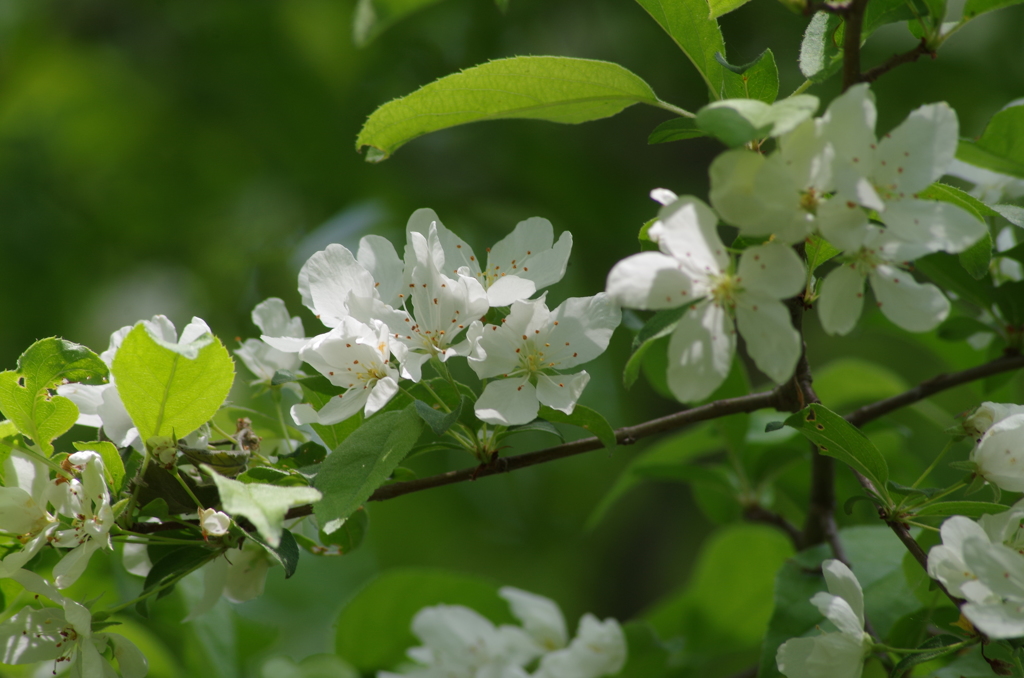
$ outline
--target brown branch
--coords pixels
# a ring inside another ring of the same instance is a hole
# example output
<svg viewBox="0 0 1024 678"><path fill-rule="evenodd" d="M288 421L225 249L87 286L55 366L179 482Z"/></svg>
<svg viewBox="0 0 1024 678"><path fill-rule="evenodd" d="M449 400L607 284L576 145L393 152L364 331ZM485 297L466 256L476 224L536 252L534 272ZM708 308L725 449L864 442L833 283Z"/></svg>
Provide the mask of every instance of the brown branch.
<svg viewBox="0 0 1024 678"><path fill-rule="evenodd" d="M865 72L860 78L861 81L870 83L875 81L882 75L900 65L916 61L920 56L929 55L933 58L936 56L936 52L928 47L926 39L922 38L919 44L914 48L903 53L895 54L885 62Z"/></svg>
<svg viewBox="0 0 1024 678"><path fill-rule="evenodd" d="M773 526L785 533L790 539L796 551L805 549L802 531L781 515L757 504L744 507L743 518L748 522L765 524Z"/></svg>
<svg viewBox="0 0 1024 678"><path fill-rule="evenodd" d="M844 15L843 64L843 92L861 81L861 66L860 53L862 37L863 20L868 0L851 0Z"/></svg>

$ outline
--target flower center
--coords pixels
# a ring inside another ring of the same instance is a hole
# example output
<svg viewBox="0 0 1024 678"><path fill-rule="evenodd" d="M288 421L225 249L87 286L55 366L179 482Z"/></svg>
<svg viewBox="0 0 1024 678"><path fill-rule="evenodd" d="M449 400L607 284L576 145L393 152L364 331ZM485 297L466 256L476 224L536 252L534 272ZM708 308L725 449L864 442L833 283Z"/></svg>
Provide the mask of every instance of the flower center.
<svg viewBox="0 0 1024 678"><path fill-rule="evenodd" d="M801 192L800 205L801 208L811 214L816 215L816 211L820 201L820 195L814 187Z"/></svg>
<svg viewBox="0 0 1024 678"><path fill-rule="evenodd" d="M737 301L737 296L743 289L740 283L741 279L727 272L711 277L709 281L710 295L716 305L726 309L735 309Z"/></svg>

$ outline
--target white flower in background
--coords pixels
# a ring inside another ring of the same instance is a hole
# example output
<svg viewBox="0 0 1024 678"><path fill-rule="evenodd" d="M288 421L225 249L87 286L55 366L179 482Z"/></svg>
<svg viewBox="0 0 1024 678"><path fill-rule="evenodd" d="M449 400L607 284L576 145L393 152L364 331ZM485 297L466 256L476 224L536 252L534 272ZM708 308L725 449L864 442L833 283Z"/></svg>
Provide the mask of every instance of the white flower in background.
<svg viewBox="0 0 1024 678"><path fill-rule="evenodd" d="M865 83L850 88L832 102L822 119L825 137L834 150L832 171L836 192L830 201L835 213L819 224L823 236L841 249L853 249L863 237L859 233L869 224L867 210L875 210L879 218L893 234L906 241L923 244L931 251L961 252L985 234L987 227L969 212L951 203L918 199L916 195L944 175L954 157L958 141L958 121L955 112L945 103L930 104L914 110L905 121L878 142L874 132L877 115L873 95Z"/></svg>
<svg viewBox="0 0 1024 678"><path fill-rule="evenodd" d="M976 472L987 481L1003 490L1014 492L1024 491L1024 413L1009 415L993 424L986 430L971 453L970 458L977 466Z"/></svg>
<svg viewBox="0 0 1024 678"><path fill-rule="evenodd" d="M734 323L746 340L748 352L760 370L780 384L792 375L802 347L783 300L802 291L805 268L798 256L788 246L773 242L745 249L734 272L727 252L716 231L717 217L707 205L694 197L682 197L662 208L658 222L648 230L650 238L658 243L661 252L643 252L618 262L608 276L607 293L622 306L647 310L671 309L687 304L690 308L675 328L669 343L668 383L674 395L685 403L707 398L722 382L731 367L736 344Z"/></svg>
<svg viewBox="0 0 1024 678"><path fill-rule="evenodd" d="M344 318L354 315L363 323L372 319L361 312L353 313L350 304L361 299L361 308L367 307L369 301L374 300L391 307L401 305L404 276L403 263L388 240L379 236L372 235L362 238L356 255L341 245L333 244L311 256L299 272L299 290L303 303L329 328L338 327ZM297 352L306 342L283 336L278 342L268 342L279 350Z"/></svg>
<svg viewBox="0 0 1024 678"><path fill-rule="evenodd" d="M824 194L831 189L831 172L832 150L823 135L821 120L808 120L778 139L778 150L766 156L746 149L736 149L720 154L710 166L711 186L709 196L712 205L724 220L738 227L743 234L757 237L774 235L776 240L789 244L801 242L817 228L819 204L824 203Z"/></svg>
<svg viewBox="0 0 1024 678"><path fill-rule="evenodd" d="M47 582L34 573L22 570L11 576L28 590L51 600L62 607L24 608L0 625L1 662L5 664L27 664L41 662L54 662L54 670L62 662L70 663L70 675L85 678L99 678L116 675L104 656L109 647L124 678L141 678L148 673L148 664L144 656L135 645L121 635L112 633L93 633L91 613L86 607L63 596Z"/></svg>
<svg viewBox="0 0 1024 678"><path fill-rule="evenodd" d="M60 385L56 393L73 401L79 409L79 417L76 423L80 425L102 428L105 435L117 446L121 448L132 446L142 452L143 443L122 402L111 374L109 383L100 385L72 384ZM156 315L152 319L143 321L150 335L155 341L184 347L211 332L205 321L195 316L182 331L180 339L172 322L164 315ZM110 368L124 339L135 325L123 327L112 334L108 349L99 355Z"/></svg>
<svg viewBox="0 0 1024 678"><path fill-rule="evenodd" d="M366 325L348 315L330 332L314 337L299 352L300 357L322 374L334 385L348 390L333 398L318 411L304 403L293 406L291 411L294 420L300 425L313 422L328 425L340 422L362 410L366 416L372 415L384 406L398 391L398 370L391 365L391 343L388 336L388 328L379 321L371 321L373 325Z"/></svg>
<svg viewBox="0 0 1024 678"><path fill-rule="evenodd" d="M813 636L790 639L779 648L776 658L779 671L789 678L859 678L862 673L864 661L874 641L865 631L863 591L857 579L847 566L837 560L827 560L821 565L829 593L819 592L812 597L811 601L827 619L836 626L837 631Z"/></svg>
<svg viewBox="0 0 1024 678"><path fill-rule="evenodd" d="M479 336L476 351L469 357L470 365L481 379L501 378L487 383L475 407L476 416L485 422L508 426L528 423L536 417L542 404L570 415L590 377L585 370L572 375L559 373L594 359L605 350L621 318L619 307L604 293L590 297L568 299L553 311L549 311L543 299L514 302L502 325L475 326L474 336Z"/></svg>
<svg viewBox="0 0 1024 678"><path fill-rule="evenodd" d="M81 476L81 480L73 480L61 484L68 486L65 505L58 508L59 512L72 518L71 527L57 532L51 540L56 548L72 548L52 570L58 588L66 588L75 582L84 571L93 553L102 548L111 549L109 532L115 522L104 477L104 467L102 459L96 452L82 451L71 455L66 459Z"/></svg>
<svg viewBox="0 0 1024 678"><path fill-rule="evenodd" d="M9 554L0 562L0 578L9 576L27 563L47 542L60 525L57 517L48 511L48 503L60 503L59 495L67 488L59 488L50 480L48 469L42 464L15 451L3 462L5 482L9 485L0 488L0 531L19 536L25 547Z"/></svg>
<svg viewBox="0 0 1024 678"><path fill-rule="evenodd" d="M406 250L406 302L412 301L412 312L406 307L392 309L378 303L370 313L384 322L395 341L407 347L408 352L400 357L403 377L419 382L423 363L435 357L443 362L453 356L467 356L474 346L471 341L458 339L471 324L486 313L489 307L486 293L478 280L462 269L452 278L445 274L445 256L436 226L432 224L427 235L412 231L408 234L409 240Z"/></svg>
<svg viewBox="0 0 1024 678"><path fill-rule="evenodd" d="M533 678L596 678L615 674L622 670L627 656L627 645L621 627L615 619L608 619L602 622L588 612L581 618L577 634L568 647L544 655Z"/></svg>
<svg viewBox="0 0 1024 678"><path fill-rule="evenodd" d="M419 209L411 216L407 225L407 233L417 232L425 236L429 234L431 226L436 226L438 237L444 253L444 271L455 276L464 266L470 275L475 276L486 290L489 305L493 307L506 306L517 300L530 298L535 292L559 281L564 275L572 245L572 234L565 230L555 243L552 225L547 219L536 217L520 222L510 234L488 249L487 263L483 266L472 250L463 240L443 226L433 209Z"/></svg>
<svg viewBox="0 0 1024 678"><path fill-rule="evenodd" d="M528 634L546 651L560 649L566 646L569 637L564 617L558 605L550 599L536 594L512 587L501 587L498 594L509 603L513 616L519 620Z"/></svg>
<svg viewBox="0 0 1024 678"><path fill-rule="evenodd" d="M224 535L229 531L231 524L231 517L220 511L213 509L200 508L198 512L198 518L204 537L209 536L219 537Z"/></svg>
<svg viewBox="0 0 1024 678"><path fill-rule="evenodd" d="M192 606L185 621L195 619L209 611L223 597L233 603L239 603L254 599L263 594L268 571L274 562L266 549L250 540L246 540L242 548L230 549L201 568L203 583L203 594Z"/></svg>
<svg viewBox="0 0 1024 678"><path fill-rule="evenodd" d="M1024 179L982 168L954 159L947 168L946 174L966 180L974 185L970 193L986 204L994 204L1006 201L1012 201L1024 196Z"/></svg>
<svg viewBox="0 0 1024 678"><path fill-rule="evenodd" d="M934 284L919 283L902 266L930 251L927 245L906 242L892 235L890 231L874 225L865 225L860 232L863 237L859 247L849 249L841 265L829 273L822 283L817 309L822 326L827 333L845 335L853 329L862 311L865 280L869 280L879 308L888 319L903 329L913 332L922 332L932 330L947 317L950 309L950 302Z"/></svg>
<svg viewBox="0 0 1024 678"><path fill-rule="evenodd" d="M252 384L262 383L269 384L277 371L296 371L301 365L301 359L293 352L284 352L259 339L248 339L234 352L257 378ZM253 323L259 327L262 334L274 337L285 337L305 340L305 333L301 318L290 316L282 299L271 297L254 307L251 316Z"/></svg>

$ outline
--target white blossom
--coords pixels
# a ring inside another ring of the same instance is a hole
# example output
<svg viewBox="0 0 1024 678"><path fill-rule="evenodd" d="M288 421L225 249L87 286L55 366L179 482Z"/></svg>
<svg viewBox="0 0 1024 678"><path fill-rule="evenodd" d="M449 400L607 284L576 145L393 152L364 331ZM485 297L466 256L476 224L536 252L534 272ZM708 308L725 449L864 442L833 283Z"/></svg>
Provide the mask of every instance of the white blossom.
<svg viewBox="0 0 1024 678"><path fill-rule="evenodd" d="M207 612L223 597L233 603L239 603L254 599L263 594L268 570L273 565L273 561L265 548L250 540L246 540L242 548L230 549L201 568L203 583L203 592L190 609L186 621L195 619Z"/></svg>
<svg viewBox="0 0 1024 678"><path fill-rule="evenodd" d="M992 204L1007 201L1012 201L1024 196L1024 179L982 168L954 159L946 169L946 174L968 181L974 185L970 193L986 204Z"/></svg>
<svg viewBox="0 0 1024 678"><path fill-rule="evenodd" d="M987 481L1004 490L1015 492L1024 491L1024 413L1016 413L1005 417L989 426L971 453L970 458L977 466L976 472Z"/></svg>
<svg viewBox="0 0 1024 678"><path fill-rule="evenodd" d="M444 272L455 276L464 267L469 274L476 277L485 289L490 307L507 306L515 301L529 298L536 292L561 280L565 272L572 245L572 234L565 230L555 243L552 224L546 219L535 217L520 222L511 233L488 249L487 260L483 266L468 244L445 227L431 209L419 209L409 218L407 233L415 232L428 236L431 226L435 226L444 255Z"/></svg>
<svg viewBox="0 0 1024 678"><path fill-rule="evenodd" d="M682 197L661 209L658 223L649 229L650 238L658 243L661 252L644 252L619 261L609 274L606 291L616 301L626 307L653 310L690 306L669 339L668 383L673 393L684 403L706 398L722 383L731 366L735 350L737 328L747 341L748 351L758 368L779 384L791 376L801 351L800 337L782 300L798 293L803 287L805 266L788 246L773 242L748 248L743 253L735 270L716 231L717 217L707 205L694 197Z"/></svg>
<svg viewBox="0 0 1024 678"><path fill-rule="evenodd" d="M846 334L853 329L862 311L865 279L870 281L878 307L890 321L908 331L921 332L932 330L949 315L950 303L938 288L930 283L919 283L904 267L910 261L929 252L928 247L917 243L909 243L894 236L889 230L873 225L866 225L858 232L863 238L858 246L850 249L839 266L828 274L823 281L817 307L822 326L828 334ZM848 244L854 242L851 235Z"/></svg>
<svg viewBox="0 0 1024 678"><path fill-rule="evenodd" d="M501 587L498 594L509 603L513 615L522 623L523 627L541 647L548 651L565 647L568 641L568 634L564 617L558 605L550 599L536 594L512 587Z"/></svg>
<svg viewBox="0 0 1024 678"><path fill-rule="evenodd" d="M292 406L292 416L299 425L314 422L327 425L340 422L362 410L366 416L372 415L384 406L398 391L398 371L391 363L391 343L388 336L388 328L378 321L372 321L372 326L363 323L348 315L331 331L314 338L299 351L300 358L308 363L335 385L347 390L333 398L318 411L305 403Z"/></svg>
<svg viewBox="0 0 1024 678"><path fill-rule="evenodd" d="M92 629L92 615L86 607L62 595L51 585L35 573L21 570L11 576L30 591L56 602L61 607L24 608L0 625L1 662L5 664L25 664L48 661L70 664L70 675L79 678L102 678L113 674L113 670L104 657L104 653L110 648L123 678L141 678L148 673L148 664L144 656L132 642L116 633L94 633Z"/></svg>
<svg viewBox="0 0 1024 678"><path fill-rule="evenodd" d="M626 661L627 651L625 637L620 626L616 620L610 618L602 622L593 615L588 613L581 618L577 634L568 647L544 655L533 678L597 678L616 674L621 671Z"/></svg>
<svg viewBox="0 0 1024 678"><path fill-rule="evenodd" d="M789 678L858 678L862 675L864 661L873 643L871 636L864 631L864 610L863 591L857 579L847 566L837 560L827 560L821 565L829 593L819 592L812 597L811 601L827 619L836 626L837 631L789 640L779 647L776 658L779 671Z"/></svg>
<svg viewBox="0 0 1024 678"><path fill-rule="evenodd" d="M200 508L198 512L199 521L203 534L216 537L221 536L227 533L231 525L231 517L220 511L214 509Z"/></svg>
<svg viewBox="0 0 1024 678"><path fill-rule="evenodd" d="M963 430L968 435L975 438L979 438L993 425L1014 414L1024 414L1024 405L997 403L986 401L973 410L970 415L966 417L962 423Z"/></svg>
<svg viewBox="0 0 1024 678"><path fill-rule="evenodd" d="M528 423L536 417L541 404L571 414L590 377L585 370L572 375L561 373L595 358L605 350L621 317L619 309L605 293L590 297L569 299L550 312L542 299L514 302L502 325L475 326L474 335L479 337L475 352L469 357L470 365L481 379L499 378L487 383L475 407L476 416L485 422L508 426Z"/></svg>
<svg viewBox="0 0 1024 678"><path fill-rule="evenodd" d="M43 464L14 451L4 462L4 477L9 486L0 487L0 531L18 536L25 546L21 549L8 554L0 563L0 577L7 577L22 567L45 546L60 525L58 518L47 509L50 503L61 503L59 495L67 489L60 488L50 479L47 468Z"/></svg>
<svg viewBox="0 0 1024 678"><path fill-rule="evenodd" d="M301 360L296 353L281 351L262 340L248 339L234 352L257 378L253 383L270 383L275 373L279 371L296 371L301 365ZM305 333L301 318L290 316L282 299L271 297L256 306L251 315L253 323L259 327L263 335L301 339L305 339Z"/></svg>
<svg viewBox="0 0 1024 678"><path fill-rule="evenodd" d="M71 549L53 569L57 587L63 589L74 583L84 571L93 553L102 548L111 549L109 533L114 524L114 517L109 498L109 494L104 478L104 467L102 459L96 452L82 451L68 456L68 462L81 476L81 480L67 481L67 504L57 510L73 519L70 527L56 532L51 541L55 547Z"/></svg>

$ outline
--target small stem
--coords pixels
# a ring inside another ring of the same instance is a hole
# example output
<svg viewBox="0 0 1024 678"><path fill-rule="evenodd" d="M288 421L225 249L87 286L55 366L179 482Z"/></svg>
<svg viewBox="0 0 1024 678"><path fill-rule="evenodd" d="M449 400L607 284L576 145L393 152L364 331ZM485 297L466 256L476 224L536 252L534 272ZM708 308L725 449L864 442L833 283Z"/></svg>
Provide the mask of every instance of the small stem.
<svg viewBox="0 0 1024 678"><path fill-rule="evenodd" d="M961 480L945 489L945 490L938 494L927 498L920 503L913 506L913 508L919 508L933 503L940 500L967 485L965 481Z"/></svg>
<svg viewBox="0 0 1024 678"><path fill-rule="evenodd" d="M952 447L954 442L951 438L933 461L913 484L911 488L915 490L934 469L938 463Z"/></svg>
<svg viewBox="0 0 1024 678"><path fill-rule="evenodd" d="M272 387L271 392L275 407L278 423L280 425L285 445L289 453L293 451L287 425L283 413L281 405L281 387Z"/></svg>
<svg viewBox="0 0 1024 678"><path fill-rule="evenodd" d="M451 413L451 409L440 397L429 384L426 380L421 380L421 385L433 396L436 401L443 409L447 413Z"/></svg>
<svg viewBox="0 0 1024 678"><path fill-rule="evenodd" d="M937 532L940 532L939 528L914 521L910 520L905 520L906 524L925 529Z"/></svg>
<svg viewBox="0 0 1024 678"><path fill-rule="evenodd" d="M655 103L648 102L652 105L674 113L680 117L695 118L695 114L679 107L657 99Z"/></svg>
<svg viewBox="0 0 1024 678"><path fill-rule="evenodd" d="M813 83L811 80L807 79L792 92L789 96L792 97L801 94L805 91L810 88Z"/></svg>
<svg viewBox="0 0 1024 678"><path fill-rule="evenodd" d="M203 504L196 496L188 485L180 475L177 467L172 467L169 471L172 476L173 476L189 496L196 504L197 508L201 509L204 508Z"/></svg>
<svg viewBox="0 0 1024 678"><path fill-rule="evenodd" d="M882 643L877 643L872 646L872 651L881 651L902 654L920 654L934 652L938 649L942 649L951 652L976 643L980 641L980 637L973 637L957 643L939 648L932 647L930 648L920 648L912 649L891 647Z"/></svg>

